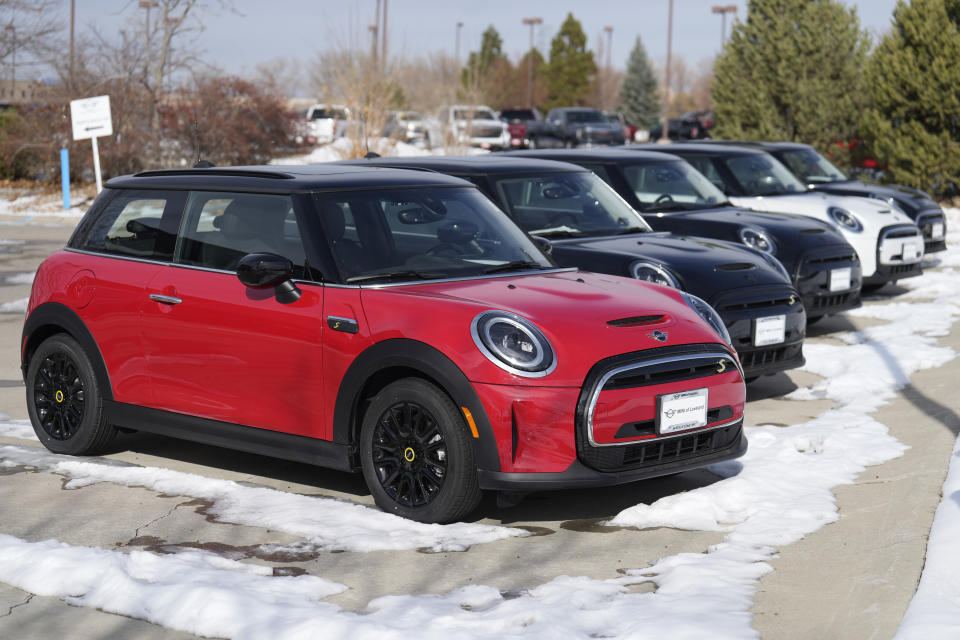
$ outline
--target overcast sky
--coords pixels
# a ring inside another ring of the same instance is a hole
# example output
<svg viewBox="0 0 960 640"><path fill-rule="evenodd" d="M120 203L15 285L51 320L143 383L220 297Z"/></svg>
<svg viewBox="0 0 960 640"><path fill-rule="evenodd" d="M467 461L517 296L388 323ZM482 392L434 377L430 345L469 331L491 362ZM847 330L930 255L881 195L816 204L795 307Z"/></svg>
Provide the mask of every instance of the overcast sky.
<svg viewBox="0 0 960 640"><path fill-rule="evenodd" d="M437 51L455 52L456 24L462 21L460 52L461 59L478 48L482 32L492 23L504 40L504 50L513 60L522 56L529 46L529 27L522 24L523 17L540 17L544 20L535 33L535 44L541 51L548 52L550 42L569 11L582 23L592 49L596 49L605 26L612 26L612 65L622 69L637 36L641 37L652 60L665 59L669 0L469 0L388 0L388 50L411 57ZM373 24L376 0L233 0L233 10L207 9L202 16L206 29L195 45L212 64L238 75L250 74L258 64L276 58L296 58L306 61L333 44L369 43L367 26ZM721 17L710 11L715 4L738 6L736 18L727 13L727 31L732 20L745 18L746 2L725 0L674 0L673 50L693 67L718 53L721 43ZM78 30L96 22L107 33L132 17L146 14L135 0L82 0L76 3ZM896 0L845 0L846 4L857 7L862 25L876 37L888 30ZM206 3L218 8L217 2Z"/></svg>

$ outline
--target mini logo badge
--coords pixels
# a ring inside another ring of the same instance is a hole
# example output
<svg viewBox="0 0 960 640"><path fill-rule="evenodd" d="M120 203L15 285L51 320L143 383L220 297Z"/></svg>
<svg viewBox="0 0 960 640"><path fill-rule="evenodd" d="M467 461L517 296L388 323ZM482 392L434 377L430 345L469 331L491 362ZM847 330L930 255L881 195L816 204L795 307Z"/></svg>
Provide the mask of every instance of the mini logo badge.
<svg viewBox="0 0 960 640"><path fill-rule="evenodd" d="M655 330L647 335L651 337L660 342L666 342L668 336L668 332L659 330Z"/></svg>

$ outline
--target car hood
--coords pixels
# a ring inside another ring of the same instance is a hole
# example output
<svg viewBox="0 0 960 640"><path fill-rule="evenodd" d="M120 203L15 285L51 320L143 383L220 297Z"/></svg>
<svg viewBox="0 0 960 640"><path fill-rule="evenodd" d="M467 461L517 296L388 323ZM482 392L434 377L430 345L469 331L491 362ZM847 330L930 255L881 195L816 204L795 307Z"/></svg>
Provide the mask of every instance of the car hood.
<svg viewBox="0 0 960 640"><path fill-rule="evenodd" d="M814 186L815 190L830 193L867 197L878 196L882 199L892 198L900 208L909 214L923 211L940 209L939 205L920 190L900 185L877 185L851 180L831 183L818 184Z"/></svg>
<svg viewBox="0 0 960 640"><path fill-rule="evenodd" d="M736 205L745 206L756 211L770 211L815 216L826 220L826 210L831 207L844 208L860 217L865 227L880 228L895 224L909 224L913 221L903 213L893 209L886 202L869 198L837 195L819 192L805 192L803 193L755 197L731 197L731 201Z"/></svg>
<svg viewBox="0 0 960 640"><path fill-rule="evenodd" d="M694 223L712 226L725 223L736 227L751 226L760 228L773 235L779 246L791 245L796 251L803 251L810 248L841 244L847 244L843 236L828 223L808 217L786 213L764 212L734 207L721 207L719 208L667 213L662 216L681 217ZM643 212L645 217L657 217L656 213Z"/></svg>
<svg viewBox="0 0 960 640"><path fill-rule="evenodd" d="M684 344L722 343L721 338L682 300L677 290L627 278L571 270L396 286L362 287L362 304L375 341L402 335L434 346L451 358L472 381L499 384L526 384L579 387L594 363L607 357L659 347ZM470 329L475 316L487 310L503 310L519 315L535 324L549 340L557 358L557 367L549 376L532 380L509 373L492 364L474 344ZM634 325L616 326L608 322L643 316L663 316ZM666 331L669 339L661 343L652 336L654 330Z"/></svg>
<svg viewBox="0 0 960 640"><path fill-rule="evenodd" d="M646 260L664 266L678 277L681 288L708 300L720 292L743 287L774 284L790 286L790 279L774 265L775 261L741 245L722 240L656 232L601 238L554 242L554 256L558 262L570 266L582 266L586 259L583 254L590 253L598 260L605 260L609 268L613 260L619 259L624 277L629 275L629 265L637 260Z"/></svg>

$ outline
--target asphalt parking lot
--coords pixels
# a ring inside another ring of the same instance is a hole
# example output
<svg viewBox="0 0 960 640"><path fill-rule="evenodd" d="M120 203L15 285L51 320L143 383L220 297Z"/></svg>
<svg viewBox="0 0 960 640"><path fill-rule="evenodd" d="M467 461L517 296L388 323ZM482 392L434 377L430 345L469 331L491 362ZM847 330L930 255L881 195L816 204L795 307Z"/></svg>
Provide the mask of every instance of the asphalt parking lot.
<svg viewBox="0 0 960 640"><path fill-rule="evenodd" d="M204 500L105 482L72 488L61 474L19 466L0 468L0 532L31 541L54 539L73 545L118 549L199 548L272 568L276 575L307 572L351 587L325 600L348 610L361 611L371 599L384 595L444 593L469 584L491 585L508 594L535 587L561 575L612 578L625 568L647 566L663 556L703 552L723 540L723 532L666 528L603 527L597 524L631 506L717 482L721 478L707 469L620 487L530 495L509 507L488 495L475 515L478 522L527 528L532 535L472 546L469 550L426 553L417 550L354 552L311 551L300 554L264 554L259 544L296 545L298 537L266 528L220 522ZM761 581L753 607L753 627L765 638L891 638L914 592L923 567L926 540L960 422L960 398L953 389L960 365L955 361L913 374L910 385L874 416L910 449L902 456L866 470L852 483L835 489L840 519L782 549ZM366 505L374 504L359 476L137 433L123 435L107 458L112 464L162 468L308 496L326 496ZM28 639L69 638L185 638L193 635L0 585L0 637ZM62 246L73 228L70 220L10 216L0 220L0 305L27 298L30 287L13 276L33 271L45 256ZM816 375L801 371L767 377L749 386L747 425L785 426L811 419L829 409L833 401L785 399L783 395L814 383ZM23 313L10 304L11 313L0 313L0 411L17 420L27 417L18 352ZM832 344L837 333L883 322L865 317L841 316L826 319L809 329L808 344ZM893 286L865 304L880 304L903 291ZM41 448L36 441L2 436L0 443ZM953 334L941 337L938 344L960 350L960 338ZM653 590L652 583L633 586L636 591Z"/></svg>

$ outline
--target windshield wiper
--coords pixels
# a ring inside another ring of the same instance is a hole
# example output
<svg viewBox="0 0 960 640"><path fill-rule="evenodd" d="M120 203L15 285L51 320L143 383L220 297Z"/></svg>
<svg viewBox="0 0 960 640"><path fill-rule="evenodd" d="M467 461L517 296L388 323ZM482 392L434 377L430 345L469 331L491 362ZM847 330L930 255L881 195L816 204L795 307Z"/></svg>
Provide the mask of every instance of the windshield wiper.
<svg viewBox="0 0 960 640"><path fill-rule="evenodd" d="M582 231L570 229L554 229L552 230L537 230L529 232L532 235L540 236L548 238L567 238L578 237L584 234Z"/></svg>
<svg viewBox="0 0 960 640"><path fill-rule="evenodd" d="M795 192L784 190L777 191L772 191L755 193L750 197L758 197L773 196L786 195L798 193L803 193L801 192Z"/></svg>
<svg viewBox="0 0 960 640"><path fill-rule="evenodd" d="M674 211L681 211L686 210L689 208L684 204L676 202L666 202L659 204L655 203L644 207L643 212Z"/></svg>
<svg viewBox="0 0 960 640"><path fill-rule="evenodd" d="M527 260L517 260L490 267L484 270L484 274L526 269L533 269L540 270L548 268L536 262Z"/></svg>
<svg viewBox="0 0 960 640"><path fill-rule="evenodd" d="M442 278L447 277L447 274L441 273L424 273L412 270L401 270L399 271L374 273L355 276L346 279L346 283L354 283L371 281L376 280L408 280L415 279L422 280Z"/></svg>

